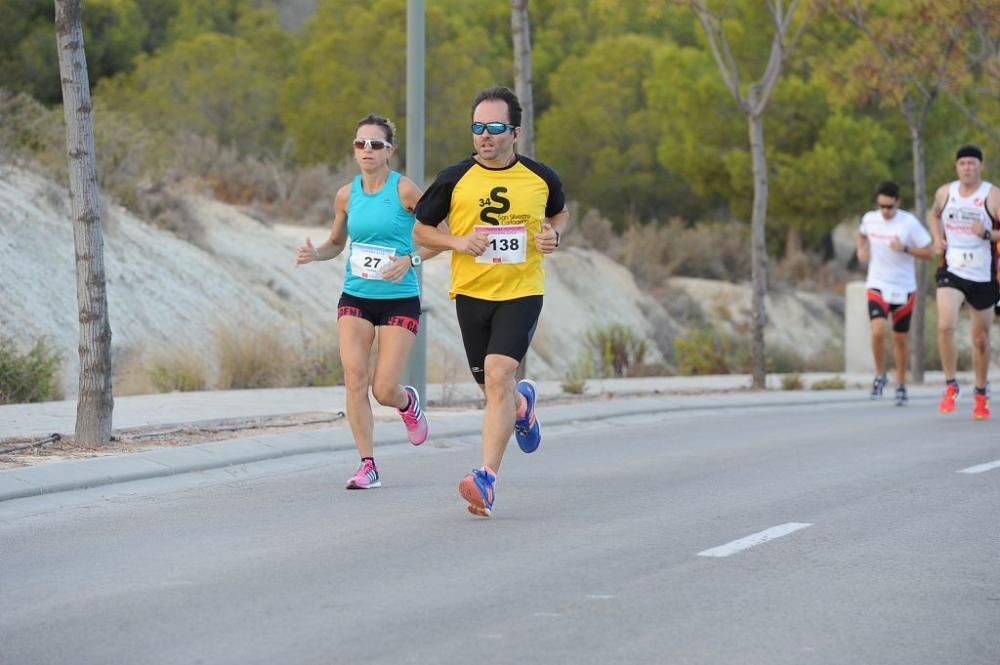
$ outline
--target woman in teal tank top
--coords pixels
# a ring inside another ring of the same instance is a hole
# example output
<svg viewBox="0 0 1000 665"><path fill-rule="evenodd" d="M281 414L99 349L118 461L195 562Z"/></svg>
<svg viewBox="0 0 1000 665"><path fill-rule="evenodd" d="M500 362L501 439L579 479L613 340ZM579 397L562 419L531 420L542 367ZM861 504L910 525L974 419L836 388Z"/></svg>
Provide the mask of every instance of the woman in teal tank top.
<svg viewBox="0 0 1000 665"><path fill-rule="evenodd" d="M413 211L422 193L415 183L390 168L395 128L390 120L372 113L358 121L353 155L362 173L338 190L335 201L335 214L329 237L315 248L309 238L296 251L296 266L338 257L350 244L343 291L338 306L339 350L345 378L347 415L362 462L346 484L348 490L381 487L380 474L373 457L373 416L368 387L380 405L397 407L413 446L424 443L429 429L415 388L400 385L401 376L415 341L421 312L419 286L413 266L439 253L424 249L416 251L412 241ZM377 330L379 347L374 373L369 371L369 359Z"/></svg>

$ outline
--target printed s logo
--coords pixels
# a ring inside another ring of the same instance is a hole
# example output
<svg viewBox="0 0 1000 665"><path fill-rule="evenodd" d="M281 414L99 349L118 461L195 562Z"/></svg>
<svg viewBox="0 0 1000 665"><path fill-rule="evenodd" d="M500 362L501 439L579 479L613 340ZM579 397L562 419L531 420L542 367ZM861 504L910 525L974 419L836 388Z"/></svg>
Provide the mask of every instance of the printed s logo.
<svg viewBox="0 0 1000 665"><path fill-rule="evenodd" d="M499 225L499 220L493 215L501 215L509 211L511 206L509 199L502 195L509 190L505 187L494 187L490 193L490 199L481 200L481 205L496 203L500 205L490 205L481 209L480 218L483 222L493 225Z"/></svg>

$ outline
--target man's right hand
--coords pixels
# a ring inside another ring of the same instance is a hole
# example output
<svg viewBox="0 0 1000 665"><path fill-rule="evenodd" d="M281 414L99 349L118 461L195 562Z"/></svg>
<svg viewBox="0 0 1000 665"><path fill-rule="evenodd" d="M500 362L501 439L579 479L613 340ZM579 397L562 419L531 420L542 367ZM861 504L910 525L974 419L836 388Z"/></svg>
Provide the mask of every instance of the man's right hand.
<svg viewBox="0 0 1000 665"><path fill-rule="evenodd" d="M466 235L459 237L455 250L461 253L473 256L481 256L486 250L488 240L485 233L478 233L474 231Z"/></svg>

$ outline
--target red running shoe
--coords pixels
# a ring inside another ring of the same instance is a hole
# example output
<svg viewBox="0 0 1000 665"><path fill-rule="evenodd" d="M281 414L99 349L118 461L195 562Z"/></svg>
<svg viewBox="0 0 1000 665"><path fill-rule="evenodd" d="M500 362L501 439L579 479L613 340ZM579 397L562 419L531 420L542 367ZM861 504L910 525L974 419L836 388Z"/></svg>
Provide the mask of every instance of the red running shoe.
<svg viewBox="0 0 1000 665"><path fill-rule="evenodd" d="M959 394L959 387L955 384L948 384L939 406L939 411L942 413L951 413L955 411L956 406L955 402Z"/></svg>

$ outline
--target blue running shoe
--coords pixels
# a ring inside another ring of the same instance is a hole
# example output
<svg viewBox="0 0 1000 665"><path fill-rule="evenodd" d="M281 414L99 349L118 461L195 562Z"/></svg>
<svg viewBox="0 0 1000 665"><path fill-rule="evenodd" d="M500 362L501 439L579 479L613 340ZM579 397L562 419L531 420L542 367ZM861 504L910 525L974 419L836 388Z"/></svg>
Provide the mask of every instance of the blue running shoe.
<svg viewBox="0 0 1000 665"><path fill-rule="evenodd" d="M474 515L485 517L489 518L494 500L494 487L496 480L496 475L486 467L479 469L475 469L461 481L458 488L461 495L469 504L467 508Z"/></svg>
<svg viewBox="0 0 1000 665"><path fill-rule="evenodd" d="M527 406L524 418L515 418L514 432L518 445L524 453L533 453L540 445L540 426L535 414L536 389L534 382L527 380L521 380L517 385L516 389L526 400Z"/></svg>

